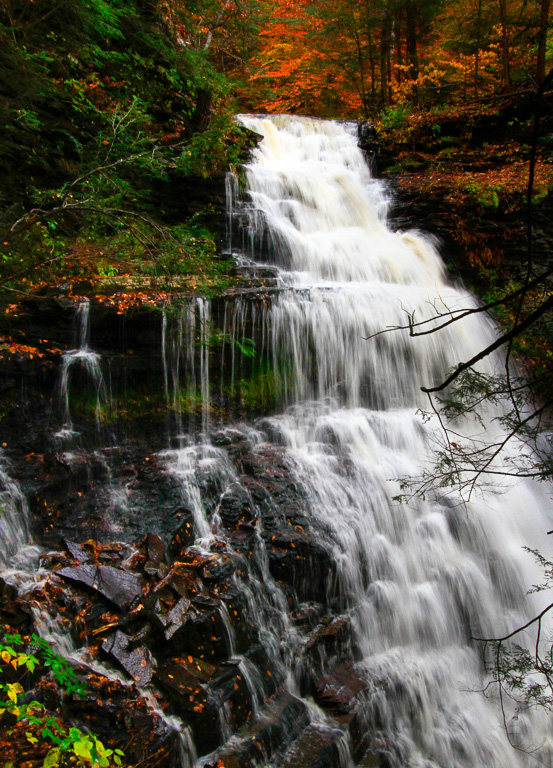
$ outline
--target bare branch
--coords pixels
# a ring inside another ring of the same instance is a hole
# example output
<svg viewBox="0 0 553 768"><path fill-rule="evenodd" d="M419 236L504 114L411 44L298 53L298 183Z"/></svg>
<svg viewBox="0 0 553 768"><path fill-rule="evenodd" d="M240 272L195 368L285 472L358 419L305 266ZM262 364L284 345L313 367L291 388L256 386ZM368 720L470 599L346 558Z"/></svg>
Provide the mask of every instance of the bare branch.
<svg viewBox="0 0 553 768"><path fill-rule="evenodd" d="M525 320L519 323L506 333L497 338L494 342L467 361L459 364L452 374L445 379L442 383L433 387L421 387L421 391L428 393L442 391L464 371L472 367L478 362L509 341L519 335L529 327L540 317L546 313L553 305L553 296L549 296L540 306L526 317Z"/></svg>
<svg viewBox="0 0 553 768"><path fill-rule="evenodd" d="M440 313L430 318L420 321L414 322L414 314L405 310L409 320L408 325L398 326L389 326L375 333L363 338L368 340L392 331L405 330L410 330L409 336L414 337L432 334L439 331L457 321L474 314L482 313L503 305L517 298L543 283L549 277L553 274L553 267L551 267L528 284L506 295L502 298L478 307L457 310L453 309L446 312ZM419 332L415 332L413 329L425 326L436 321L436 320L446 316L450 317L447 321L428 330ZM453 313L458 313L453 317Z"/></svg>
<svg viewBox="0 0 553 768"><path fill-rule="evenodd" d="M502 637L494 638L481 638L473 637L470 639L481 642L487 642L502 643L514 637L534 624L541 621L544 616L553 608L553 603L551 603L536 616L523 625L514 630L510 633Z"/></svg>

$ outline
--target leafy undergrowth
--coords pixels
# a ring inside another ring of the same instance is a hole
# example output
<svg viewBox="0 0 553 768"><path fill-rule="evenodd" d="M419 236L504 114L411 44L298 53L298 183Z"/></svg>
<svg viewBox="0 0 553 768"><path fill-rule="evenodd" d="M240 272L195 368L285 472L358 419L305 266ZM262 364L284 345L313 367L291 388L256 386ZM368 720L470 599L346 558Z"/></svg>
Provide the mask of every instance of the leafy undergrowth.
<svg viewBox="0 0 553 768"><path fill-rule="evenodd" d="M5 644L0 644L0 672L2 676L0 684L0 745L5 768L25 768L40 764L45 768L55 768L65 766L89 766L93 768L108 768L122 765L123 750L106 747L94 733L86 733L65 723L59 706L55 711L44 702L29 696L40 674L50 669L53 680L47 685L53 689L54 699L62 692L84 698L86 691L85 685L79 681L70 664L52 650L48 643L36 635L26 639L18 634L4 636Z"/></svg>
<svg viewBox="0 0 553 768"><path fill-rule="evenodd" d="M160 228L142 226L140 233L130 232L122 226L120 231L109 236L85 230L76 238L56 238L54 247L55 256L37 263L36 252L26 258L22 252L11 251L5 261L13 268L13 278L7 282L6 298L15 299L19 292L35 292L47 287L64 284L77 287L85 281L97 292L115 293L122 290L134 291L153 288L157 293L177 287L185 292L215 295L232 286L236 280L231 276L235 262L222 256L214 236L205 226L190 223Z"/></svg>
<svg viewBox="0 0 553 768"><path fill-rule="evenodd" d="M500 208L505 212L510 213L519 210L526 198L528 179L528 162L519 160L512 157L499 167L487 168L480 170L466 170L451 158L447 157L447 163L441 163L436 156L421 156L428 165L432 165L432 170L411 173L397 178L396 182L398 186L415 187L423 194L441 193L445 201L454 205L469 205L476 204L484 211L496 210ZM553 163L548 159L540 159L537 164L532 199L534 203L539 203L553 188ZM502 147L490 145L485 151L493 157L499 157ZM471 165L476 162L477 157L464 155L460 160Z"/></svg>
<svg viewBox="0 0 553 768"><path fill-rule="evenodd" d="M485 212L501 209L505 212L519 211L526 198L531 141L533 136L533 104L527 100L523 102L470 105L422 111L415 111L405 105L397 105L383 114L377 123L381 143L385 149L385 173L397 176L397 185L416 187L425 194L437 192L448 202L454 205L477 205ZM547 131L549 126L545 123L541 127L532 197L533 203L540 203L553 188L553 152Z"/></svg>
<svg viewBox="0 0 553 768"><path fill-rule="evenodd" d="M141 275L190 277L191 284L217 291L229 270L217 252L219 210L215 210L211 200L220 196L221 177L230 163L238 163L253 139L234 122L230 82L217 71L205 49L185 45L156 5L135 0L119 3L61 0L53 6L45 0L35 0L34 5L8 0L0 6L0 115L5 133L0 152L3 173L0 182L0 300L9 293L9 299L40 286L83 278Z"/></svg>

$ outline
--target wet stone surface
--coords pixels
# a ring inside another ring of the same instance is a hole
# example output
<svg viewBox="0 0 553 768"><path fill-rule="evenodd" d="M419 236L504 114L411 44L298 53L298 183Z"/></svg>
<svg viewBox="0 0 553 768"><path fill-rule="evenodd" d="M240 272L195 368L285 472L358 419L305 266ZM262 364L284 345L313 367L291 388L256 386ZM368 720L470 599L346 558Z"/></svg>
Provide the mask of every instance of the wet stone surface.
<svg viewBox="0 0 553 768"><path fill-rule="evenodd" d="M80 727L93 727L104 741L143 761L140 765L172 764L177 758L184 729L190 729L198 755L220 748L224 766L253 766L262 753L267 760L309 725L304 703L282 692L282 669L260 640L266 630L260 625L252 592L261 573L260 548L267 553L269 566L291 606L296 628L303 638L297 663L304 668L298 676L305 691L326 703L328 684L319 692L322 676L336 654L351 654L351 635L348 618L329 615L324 589L318 579L305 579L319 550L314 536L292 529L300 505L286 514L283 506L270 509L268 528L264 528L264 512L245 483L228 493L220 521L229 531L228 541L214 540L209 550L202 551L177 529L168 543L152 532L136 544L64 540L40 559L47 572L46 582L18 597L16 588L2 582L0 593L0 619L6 632L18 630L24 637L37 630L35 615L48 615L55 620L59 632L71 637L75 646L78 676L87 683L87 695L70 704L72 720ZM258 466L255 494L266 504L275 475L269 476L267 456L250 458ZM66 708L69 702L51 685L45 669L39 683L52 710ZM232 733L247 734L236 749L225 746ZM277 471L282 494L293 492L286 485L284 463ZM334 738L325 739L321 754L334 755ZM94 668L97 662L112 669L113 681ZM301 750L311 750L309 733ZM233 535L245 537L235 548ZM300 602L299 594L306 593L309 603Z"/></svg>

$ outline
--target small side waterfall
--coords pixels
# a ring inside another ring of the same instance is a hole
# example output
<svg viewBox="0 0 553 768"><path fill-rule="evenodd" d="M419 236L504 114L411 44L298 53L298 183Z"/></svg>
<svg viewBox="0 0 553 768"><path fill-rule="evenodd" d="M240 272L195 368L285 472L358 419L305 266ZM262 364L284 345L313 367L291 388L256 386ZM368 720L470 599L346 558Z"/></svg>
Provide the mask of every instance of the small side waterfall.
<svg viewBox="0 0 553 768"><path fill-rule="evenodd" d="M64 353L62 357L62 363L59 384L59 399L62 404L63 427L58 434L60 438L69 437L75 434L71 413L70 393L72 377L77 376L77 371L81 378L81 388L86 394L89 389L93 404L96 426L99 427L102 417L102 409L107 401L106 387L100 363L100 355L89 349L90 327L89 319L90 305L89 300L84 300L77 308L75 318L75 348Z"/></svg>
<svg viewBox="0 0 553 768"><path fill-rule="evenodd" d="M29 513L27 501L19 485L11 476L9 463L0 447L0 537L2 544L0 548L0 567L4 568L11 565L14 557L21 548L30 542Z"/></svg>
<svg viewBox="0 0 553 768"><path fill-rule="evenodd" d="M200 424L202 431L207 434L210 418L210 400L209 355L212 325L211 318L211 305L209 300L199 297L192 299L185 299L175 307L165 308L163 312L162 331L162 358L165 393L167 401L173 412L175 421L174 431L179 439L183 439L185 430L182 419L183 402L189 412L194 414L197 409L201 413ZM192 421L187 427L193 430L196 424Z"/></svg>

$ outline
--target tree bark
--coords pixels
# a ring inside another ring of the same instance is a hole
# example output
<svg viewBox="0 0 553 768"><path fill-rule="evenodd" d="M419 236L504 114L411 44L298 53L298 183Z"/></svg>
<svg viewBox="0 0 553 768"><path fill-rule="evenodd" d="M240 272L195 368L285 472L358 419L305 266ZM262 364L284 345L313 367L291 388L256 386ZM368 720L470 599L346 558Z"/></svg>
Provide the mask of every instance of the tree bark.
<svg viewBox="0 0 553 768"><path fill-rule="evenodd" d="M502 71L503 91L510 91L510 73L509 50L508 30L507 9L507 0L499 0L501 26L502 30Z"/></svg>
<svg viewBox="0 0 553 768"><path fill-rule="evenodd" d="M418 78L419 72L418 51L417 28L417 16L416 5L413 0L406 0L405 4L406 18L406 52L410 67L410 79L415 82ZM414 95L413 100L416 106L419 102L419 88L417 84L414 87Z"/></svg>
<svg viewBox="0 0 553 768"><path fill-rule="evenodd" d="M403 60L401 44L401 8L398 8L394 22L394 27L395 49L397 63L399 66L397 72L397 80L400 85L403 78L403 73L401 67L403 63Z"/></svg>
<svg viewBox="0 0 553 768"><path fill-rule="evenodd" d="M540 17L538 33L538 46L536 70L536 74L535 79L539 86L545 80L546 59L547 37L551 4L551 0L542 0L540 8Z"/></svg>
<svg viewBox="0 0 553 768"><path fill-rule="evenodd" d="M475 60L474 79L474 95L477 100L478 97L478 88L479 66L479 59L481 40L482 5L482 0L478 0L477 17L476 44Z"/></svg>
<svg viewBox="0 0 553 768"><path fill-rule="evenodd" d="M391 37L391 18L389 13L386 8L382 8L382 15L381 31L380 46L380 91L381 101L383 105L387 105L388 101L388 90L389 84L388 80L389 62L389 56Z"/></svg>

